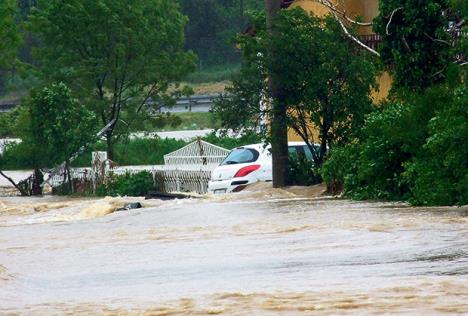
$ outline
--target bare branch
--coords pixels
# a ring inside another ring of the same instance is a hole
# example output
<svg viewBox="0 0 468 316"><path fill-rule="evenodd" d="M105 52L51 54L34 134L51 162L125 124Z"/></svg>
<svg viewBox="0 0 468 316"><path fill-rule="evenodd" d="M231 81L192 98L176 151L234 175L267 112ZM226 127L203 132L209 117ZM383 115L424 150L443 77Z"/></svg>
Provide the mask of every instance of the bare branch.
<svg viewBox="0 0 468 316"><path fill-rule="evenodd" d="M392 21L394 14L398 11L403 9L403 7L399 7L395 9L394 9L391 14L388 22L386 26L386 35L390 35L389 31L389 27Z"/></svg>
<svg viewBox="0 0 468 316"><path fill-rule="evenodd" d="M337 9L337 7L327 0L314 0L324 5L330 9L331 10L337 13L349 22L360 26L372 26L372 22L360 22L350 18L350 17L347 16L345 11L340 11L342 10Z"/></svg>
<svg viewBox="0 0 468 316"><path fill-rule="evenodd" d="M29 194L22 189L19 185L15 183L13 179L9 177L4 173L0 170L0 175L4 177L7 180L20 192L22 196L29 196Z"/></svg>
<svg viewBox="0 0 468 316"><path fill-rule="evenodd" d="M424 35L430 39L435 42L439 42L445 44L449 46L451 46L451 44L447 41L431 37L430 35L425 32L424 31Z"/></svg>
<svg viewBox="0 0 468 316"><path fill-rule="evenodd" d="M332 10L332 14L333 14L343 30L346 35L360 46L367 50L375 55L380 57L380 54L375 50L361 42L360 40L351 34L349 32L346 27L343 23L339 18L336 12Z"/></svg>
<svg viewBox="0 0 468 316"><path fill-rule="evenodd" d="M408 42L405 37L406 36L402 36L401 38L406 49L408 53L412 52L411 47L410 47Z"/></svg>

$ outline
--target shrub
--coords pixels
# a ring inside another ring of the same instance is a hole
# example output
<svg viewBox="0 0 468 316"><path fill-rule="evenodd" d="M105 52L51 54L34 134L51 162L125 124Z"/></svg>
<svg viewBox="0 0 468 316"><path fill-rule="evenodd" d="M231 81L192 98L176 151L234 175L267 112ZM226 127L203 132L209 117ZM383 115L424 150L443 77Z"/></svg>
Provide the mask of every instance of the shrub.
<svg viewBox="0 0 468 316"><path fill-rule="evenodd" d="M349 176L356 174L356 170L359 151L359 146L356 144L351 144L344 147L336 147L330 150L328 158L320 168L320 174L323 180L327 185L327 192L331 194L337 194L342 192L346 179L353 182L353 178Z"/></svg>
<svg viewBox="0 0 468 316"><path fill-rule="evenodd" d="M322 182L322 179L317 169L312 161L308 160L303 157L299 156L290 156L289 160L288 169L289 167L288 174L289 178L288 180L288 184L291 185L307 186L317 184Z"/></svg>
<svg viewBox="0 0 468 316"><path fill-rule="evenodd" d="M232 149L240 146L258 143L262 142L261 136L258 134L250 133L240 136L242 137L237 138L226 136L219 136L215 133L217 132L213 132L203 138L203 140L218 146L228 149Z"/></svg>
<svg viewBox="0 0 468 316"><path fill-rule="evenodd" d="M468 147L467 143L468 131L468 107L467 94L468 90L465 85L455 91L453 101L446 104L445 109L428 122L429 136L424 144L422 153L413 159L405 165L406 171L405 175L412 185L411 203L419 205L441 205L468 204Z"/></svg>
<svg viewBox="0 0 468 316"><path fill-rule="evenodd" d="M155 185L153 179L152 174L148 172L144 171L134 174L127 173L124 175L119 176L115 175L111 175L106 183L99 186L96 190L96 195L101 196L142 196L146 195L149 191L155 189Z"/></svg>
<svg viewBox="0 0 468 316"><path fill-rule="evenodd" d="M419 96L405 97L413 101L409 104L390 104L369 115L357 141L342 148L335 148L331 151L329 160L322 167L321 174L330 189L338 188L342 185L347 196L357 199L408 200L412 203L425 205L467 203L468 175L468 149L466 145L466 135L468 135L466 89L459 89L455 98L453 90L445 86L429 88Z"/></svg>
<svg viewBox="0 0 468 316"><path fill-rule="evenodd" d="M141 165L164 164L164 155L181 148L187 144L185 141L172 139L125 139L116 144L114 148L114 160L120 165ZM89 166L91 162L91 152L99 150L101 151L105 151L105 143L97 143L76 159L72 164L74 167L80 167Z"/></svg>

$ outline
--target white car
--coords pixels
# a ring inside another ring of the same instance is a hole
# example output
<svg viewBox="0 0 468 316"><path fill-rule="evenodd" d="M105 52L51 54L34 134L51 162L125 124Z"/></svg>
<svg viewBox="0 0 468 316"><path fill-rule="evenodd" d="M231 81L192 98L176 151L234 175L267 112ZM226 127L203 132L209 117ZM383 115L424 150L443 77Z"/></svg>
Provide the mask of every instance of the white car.
<svg viewBox="0 0 468 316"><path fill-rule="evenodd" d="M220 165L213 170L208 186L208 192L216 194L220 193L239 192L248 185L260 181L272 181L272 167L271 146L263 144L254 144L239 147L232 150ZM290 154L304 155L307 159L312 160L312 154L307 145L303 142L288 142L288 145Z"/></svg>

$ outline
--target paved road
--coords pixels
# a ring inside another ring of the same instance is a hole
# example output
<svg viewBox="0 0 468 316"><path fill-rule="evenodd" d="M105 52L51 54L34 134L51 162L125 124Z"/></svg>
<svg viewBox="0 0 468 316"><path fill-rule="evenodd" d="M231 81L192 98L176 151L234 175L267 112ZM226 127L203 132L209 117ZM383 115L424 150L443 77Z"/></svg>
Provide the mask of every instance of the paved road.
<svg viewBox="0 0 468 316"><path fill-rule="evenodd" d="M181 131L159 132L154 132L150 133L140 132L131 134L131 138L153 138L158 137L163 138L171 138L179 140L183 140L188 141L198 137L202 137L206 136L214 131L213 129L206 129L204 130L191 130Z"/></svg>

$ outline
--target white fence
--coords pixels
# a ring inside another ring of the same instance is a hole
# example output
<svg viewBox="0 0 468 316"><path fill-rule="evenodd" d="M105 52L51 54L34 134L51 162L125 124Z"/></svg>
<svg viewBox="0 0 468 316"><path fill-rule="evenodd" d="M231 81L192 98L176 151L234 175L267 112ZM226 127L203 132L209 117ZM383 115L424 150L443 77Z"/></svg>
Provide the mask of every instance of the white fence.
<svg viewBox="0 0 468 316"><path fill-rule="evenodd" d="M201 194L206 193L208 184L213 168L212 166L176 166L154 165L148 166L128 166L111 168L106 171L106 174L124 175L125 174L135 174L144 171L146 171L152 174L155 185L165 192L195 192ZM72 179L93 182L93 174L91 168L73 168L70 170ZM64 179L64 174L59 174L52 177L48 182L52 187L56 187L62 184Z"/></svg>
<svg viewBox="0 0 468 316"><path fill-rule="evenodd" d="M93 168L73 168L70 170L71 178L84 182L88 181L92 183L94 188L96 183L101 183L106 175L115 174L113 175L135 174L142 171L146 171L152 174L154 183L156 187L165 192L194 192L202 194L207 192L208 181L210 180L211 173L228 154L229 150L208 143L201 140L198 140L174 152L164 156L165 165L130 166L118 167L112 167L105 152L97 152L93 153ZM63 172L55 175L46 181L53 187L57 187L65 181Z"/></svg>

